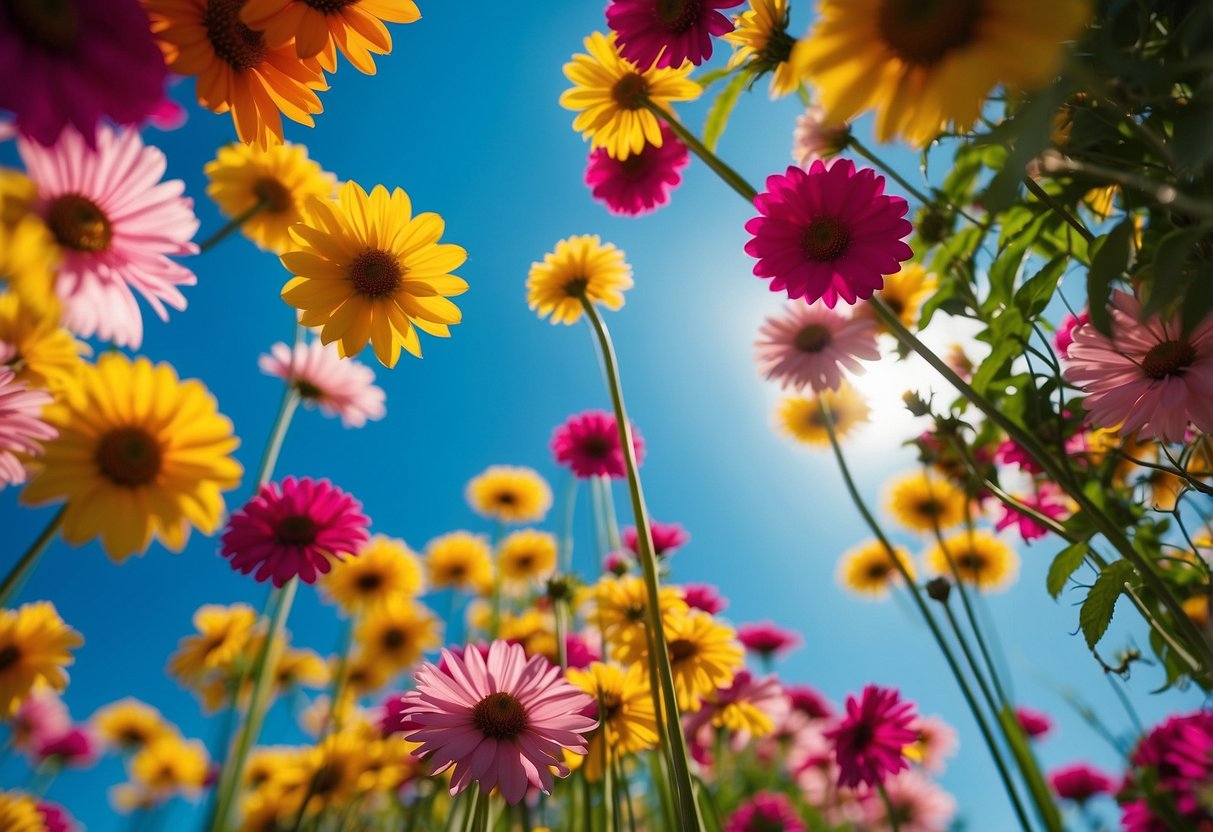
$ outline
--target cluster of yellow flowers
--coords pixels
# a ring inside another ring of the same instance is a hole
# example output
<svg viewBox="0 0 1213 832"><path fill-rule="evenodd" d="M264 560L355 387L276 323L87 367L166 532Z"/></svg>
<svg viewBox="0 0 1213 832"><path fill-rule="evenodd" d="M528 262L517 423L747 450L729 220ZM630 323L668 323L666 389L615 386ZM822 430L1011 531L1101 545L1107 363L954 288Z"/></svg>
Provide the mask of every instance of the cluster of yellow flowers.
<svg viewBox="0 0 1213 832"><path fill-rule="evenodd" d="M210 759L201 742L184 739L176 727L165 719L156 709L136 699L128 698L99 709L91 718L92 726L108 748L125 756L129 781L113 788L111 795L114 806L124 813L153 808L177 796L196 797L208 781Z"/></svg>

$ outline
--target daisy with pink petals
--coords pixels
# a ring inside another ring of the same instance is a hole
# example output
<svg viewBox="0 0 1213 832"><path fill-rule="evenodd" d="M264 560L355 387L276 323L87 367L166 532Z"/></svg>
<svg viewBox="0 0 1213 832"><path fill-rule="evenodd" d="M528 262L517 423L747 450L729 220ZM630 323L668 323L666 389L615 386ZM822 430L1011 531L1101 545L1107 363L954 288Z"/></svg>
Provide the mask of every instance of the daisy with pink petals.
<svg viewBox="0 0 1213 832"><path fill-rule="evenodd" d="M616 34L620 52L624 58L636 64L642 71L654 66L679 68L687 61L698 66L711 57L713 50L713 37L720 37L734 30L734 22L718 10L739 6L744 0L612 0L606 11L607 24Z"/></svg>
<svg viewBox="0 0 1213 832"><path fill-rule="evenodd" d="M683 598L689 608L701 610L711 615L719 614L729 603L713 585L690 583L683 586Z"/></svg>
<svg viewBox="0 0 1213 832"><path fill-rule="evenodd" d="M914 728L917 717L914 704L902 700L897 690L869 684L859 697L847 696L846 713L838 725L824 732L825 737L832 742L839 770L838 782L840 786L855 787L861 784L873 786L883 783L889 776L908 768L903 750L919 738Z"/></svg>
<svg viewBox="0 0 1213 832"><path fill-rule="evenodd" d="M786 796L779 793L760 791L739 807L725 822L724 832L803 832L806 828L800 819L794 806Z"/></svg>
<svg viewBox="0 0 1213 832"><path fill-rule="evenodd" d="M1069 349L1073 342L1074 331L1090 322L1090 314L1086 310L1076 316L1071 313L1067 313L1058 327L1054 339L1054 345L1059 356L1064 359L1069 359Z"/></svg>
<svg viewBox="0 0 1213 832"><path fill-rule="evenodd" d="M821 300L832 309L840 298L849 304L869 298L884 285L884 276L900 271L900 262L912 258L912 250L903 240L913 229L904 217L909 207L905 199L884 194L885 179L868 167L857 171L852 161L838 158L829 164L816 160L807 171L795 166L767 178L766 191L755 197L754 203L760 214L746 223L745 229L753 236L744 249L758 261L753 268L755 276L770 280L770 291L787 293L789 299L803 298L807 304Z"/></svg>
<svg viewBox="0 0 1213 832"><path fill-rule="evenodd" d="M364 426L368 420L381 420L386 412L384 391L373 384L375 376L371 368L353 359L341 358L336 344L325 345L318 339L306 344L296 344L293 349L283 342L274 344L270 354L263 354L259 360L259 368L265 373L283 380L295 388L305 406L317 406L327 417L340 416L344 427L355 428Z"/></svg>
<svg viewBox="0 0 1213 832"><path fill-rule="evenodd" d="M42 420L43 408L52 402L51 395L42 391L28 390L25 384L16 381L15 373L3 366L5 346L0 342L0 491L8 484L20 484L26 481L26 472L19 455L35 456L41 453L39 442L54 439L58 434L55 429Z"/></svg>
<svg viewBox="0 0 1213 832"><path fill-rule="evenodd" d="M850 138L850 125L835 126L825 123L825 110L819 105L809 105L804 113L797 118L794 134L792 157L801 168L808 169L815 161L832 159L846 148Z"/></svg>
<svg viewBox="0 0 1213 832"><path fill-rule="evenodd" d="M622 160L615 159L602 147L591 150L584 179L594 199L606 205L609 212L616 215L637 216L649 213L666 204L673 189L681 183L681 172L689 163L688 149L663 122L660 127L662 138L661 146L647 143L639 153L634 153Z"/></svg>
<svg viewBox="0 0 1213 832"><path fill-rule="evenodd" d="M239 510L232 515L222 538L221 554L230 561L232 568L244 574L256 573L254 577L259 583L270 579L279 588L295 576L311 585L317 577L330 571L332 559L340 560L358 551L369 539L369 519L361 512L361 503L325 479L297 478L288 476L279 483L267 483Z"/></svg>
<svg viewBox="0 0 1213 832"><path fill-rule="evenodd" d="M586 734L597 726L597 720L584 714L595 706L594 699L568 682L557 667L538 654L528 659L522 646L498 640L492 643L486 659L476 650L466 651L462 657L443 650L444 671L430 661L423 664L416 673L416 688L403 696L405 718L415 727L405 732L405 740L421 744L414 754L429 761L435 775L452 768L450 794L457 795L476 781L484 795L496 786L507 803L514 805L524 798L529 785L550 795L554 776L568 776L564 753L587 754Z"/></svg>
<svg viewBox="0 0 1213 832"><path fill-rule="evenodd" d="M1122 434L1138 433L1140 437L1181 443L1190 422L1203 432L1213 432L1213 315L1207 316L1185 336L1178 317L1163 321L1156 315L1143 321L1141 305L1132 294L1116 290L1112 298L1110 339L1088 322L1074 330L1064 373L1067 380L1088 394L1082 402L1094 426L1118 430Z"/></svg>
<svg viewBox="0 0 1213 832"><path fill-rule="evenodd" d="M680 523L663 523L656 521L650 521L650 528L654 554L659 558L674 554L677 550L690 541L690 535ZM633 525L623 530L622 539L623 545L633 553L639 554L639 539L637 530Z"/></svg>
<svg viewBox="0 0 1213 832"><path fill-rule="evenodd" d="M754 653L766 661L790 651L802 645L803 642L799 634L794 631L782 629L769 620L750 624L741 625L737 630L737 637L747 651Z"/></svg>
<svg viewBox="0 0 1213 832"><path fill-rule="evenodd" d="M187 303L178 287L196 284L195 275L169 257L196 254L199 248L191 241L199 225L181 180L160 181L166 170L166 158L159 149L144 146L136 130L114 130L104 126L98 129L95 148L90 148L83 137L73 129L65 130L53 147L42 147L24 138L18 138L18 150L36 189L36 207L59 245L61 261L55 290L63 304L63 324L78 335L98 338L138 350L143 338L142 316L134 292L141 294L162 320L168 320L166 305L181 311Z"/></svg>
<svg viewBox="0 0 1213 832"><path fill-rule="evenodd" d="M626 465L617 422L614 415L605 411L588 411L573 416L555 430L551 442L551 449L558 463L567 467L579 478L585 479L598 476L620 479L626 477ZM638 431L633 427L631 432L637 465L642 462L644 454L644 443Z"/></svg>
<svg viewBox="0 0 1213 832"><path fill-rule="evenodd" d="M70 813L61 806L41 800L36 806L46 832L80 832L80 827Z"/></svg>
<svg viewBox="0 0 1213 832"><path fill-rule="evenodd" d="M943 772L946 766L945 760L955 755L959 744L957 731L941 718L933 716L923 716L915 722L913 727L918 736L912 750L912 757L927 771L938 774Z"/></svg>
<svg viewBox="0 0 1213 832"><path fill-rule="evenodd" d="M858 362L880 360L875 323L871 318L851 316L819 305L787 304L784 314L767 318L759 331L759 337L755 344L755 356L759 371L767 380L776 381L785 389L803 390L806 386L816 392L839 389L844 381L844 370L856 375L863 375L866 369Z"/></svg>

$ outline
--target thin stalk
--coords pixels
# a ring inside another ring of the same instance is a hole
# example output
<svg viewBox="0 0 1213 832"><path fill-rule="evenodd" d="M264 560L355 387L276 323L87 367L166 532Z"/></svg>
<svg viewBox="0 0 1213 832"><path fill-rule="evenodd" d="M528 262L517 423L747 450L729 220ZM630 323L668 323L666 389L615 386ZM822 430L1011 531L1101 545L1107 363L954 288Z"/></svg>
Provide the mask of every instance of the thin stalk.
<svg viewBox="0 0 1213 832"><path fill-rule="evenodd" d="M254 488L259 488L267 483L271 478L287 432L300 400L297 390L288 384L285 388L271 431L258 466Z"/></svg>
<svg viewBox="0 0 1213 832"><path fill-rule="evenodd" d="M883 783L878 781L876 787L886 812L886 818L891 832L899 832L900 827L895 808L891 800Z"/></svg>
<svg viewBox="0 0 1213 832"><path fill-rule="evenodd" d="M644 106L660 120L667 124L679 139L706 164L727 184L748 202L753 202L758 192L739 174L717 156L671 114L650 101L646 101Z"/></svg>
<svg viewBox="0 0 1213 832"><path fill-rule="evenodd" d="M42 555L56 536L63 522L67 508L65 504L54 515L43 530L8 573L0 585L0 607L7 607L11 597L15 595L36 567Z"/></svg>
<svg viewBox="0 0 1213 832"><path fill-rule="evenodd" d="M238 230L251 218L269 206L268 201L260 200L250 208L234 217L227 223L198 245L198 253L202 254L208 251L234 232Z"/></svg>
<svg viewBox="0 0 1213 832"><path fill-rule="evenodd" d="M1064 206L1059 203L1038 184L1029 177L1025 176L1023 181L1028 191L1060 217L1080 234L1088 244L1094 243L1095 235L1072 213Z"/></svg>
<svg viewBox="0 0 1213 832"><path fill-rule="evenodd" d="M852 135L848 140L849 147L878 168L924 205L931 205L934 201L907 180L893 167L887 164ZM953 203L947 202L948 206L960 216L976 226L983 228L988 228L989 224L980 220Z"/></svg>
<svg viewBox="0 0 1213 832"><path fill-rule="evenodd" d="M619 532L617 512L614 504L611 481L609 477L603 476L598 478L604 513L606 521L605 528L609 547L612 552L618 552L622 550L622 545Z"/></svg>
<svg viewBox="0 0 1213 832"><path fill-rule="evenodd" d="M603 826L604 832L620 832L619 819L616 810L618 806L615 791L615 784L613 760L615 756L604 731L602 740L599 744L603 758L601 762L603 775L602 781L603 787ZM599 700L599 712L604 713L603 703Z"/></svg>
<svg viewBox="0 0 1213 832"><path fill-rule="evenodd" d="M617 789L623 796L623 808L626 814L629 832L636 832L636 820L629 782L622 755L615 755Z"/></svg>
<svg viewBox="0 0 1213 832"><path fill-rule="evenodd" d="M564 505L560 542L560 556L561 564L560 571L565 574L572 574L572 559L574 544L573 528L579 482L579 478L570 472L563 497Z"/></svg>
<svg viewBox="0 0 1213 832"><path fill-rule="evenodd" d="M341 727L340 722L340 702L345 695L345 691L348 681L348 668L353 646L353 635L355 627L355 618L351 615L347 622L342 635L339 659L335 674L330 686L330 700L329 707L317 738L317 745L325 739L334 728L339 731Z"/></svg>
<svg viewBox="0 0 1213 832"><path fill-rule="evenodd" d="M567 633L568 627L566 617L566 602L564 598L556 598L553 604L553 612L559 664L562 670L567 670L568 666L567 643Z"/></svg>

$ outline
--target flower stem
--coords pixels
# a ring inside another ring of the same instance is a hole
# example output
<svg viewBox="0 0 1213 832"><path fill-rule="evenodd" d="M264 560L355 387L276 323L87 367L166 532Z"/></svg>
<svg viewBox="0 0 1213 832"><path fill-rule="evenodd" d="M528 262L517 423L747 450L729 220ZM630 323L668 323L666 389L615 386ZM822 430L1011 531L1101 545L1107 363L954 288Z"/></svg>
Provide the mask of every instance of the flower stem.
<svg viewBox="0 0 1213 832"><path fill-rule="evenodd" d="M36 567L41 557L60 529L66 512L66 504L57 511L37 538L29 547L5 577L0 586L0 607L7 607L12 596L16 594Z"/></svg>
<svg viewBox="0 0 1213 832"><path fill-rule="evenodd" d="M1059 203L1037 183L1029 177L1025 176L1023 181L1028 191L1060 217L1080 234L1088 244L1094 243L1095 238L1092 232L1075 216L1064 206Z"/></svg>
<svg viewBox="0 0 1213 832"><path fill-rule="evenodd" d="M264 200L259 200L250 208L234 217L199 245L199 254L205 253L243 226L248 220L268 207L269 203Z"/></svg>
<svg viewBox="0 0 1213 832"><path fill-rule="evenodd" d="M271 431L258 466L255 487L259 489L271 479L287 432L300 400L298 392L287 383Z"/></svg>
<svg viewBox="0 0 1213 832"><path fill-rule="evenodd" d="M572 559L574 544L573 526L578 492L579 479L570 472L563 497L563 512L560 542L560 552L561 564L560 571L564 574L572 574Z"/></svg>
<svg viewBox="0 0 1213 832"><path fill-rule="evenodd" d="M646 101L644 106L660 120L667 124L683 143L717 174L720 178L748 202L753 202L758 192L740 175L711 151L670 113L650 101Z"/></svg>
<svg viewBox="0 0 1213 832"><path fill-rule="evenodd" d="M899 832L900 827L896 811L883 783L878 781L876 787L886 812L886 819L891 832Z"/></svg>
<svg viewBox="0 0 1213 832"><path fill-rule="evenodd" d="M873 152L852 135L848 140L849 147L896 182L912 196L924 205L932 205L934 201L913 185L893 167L882 160ZM976 226L983 228L988 228L988 223L982 221L968 213L959 206L948 201L947 205L959 215Z"/></svg>

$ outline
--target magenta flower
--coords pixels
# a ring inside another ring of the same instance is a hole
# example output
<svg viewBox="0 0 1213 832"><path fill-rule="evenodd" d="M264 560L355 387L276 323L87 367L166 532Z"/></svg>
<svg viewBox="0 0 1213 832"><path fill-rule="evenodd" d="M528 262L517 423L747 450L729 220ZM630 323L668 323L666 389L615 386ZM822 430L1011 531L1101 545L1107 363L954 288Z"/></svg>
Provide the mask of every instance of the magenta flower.
<svg viewBox="0 0 1213 832"><path fill-rule="evenodd" d="M73 817L61 806L41 800L36 807L40 815L45 832L77 832L80 828Z"/></svg>
<svg viewBox="0 0 1213 832"><path fill-rule="evenodd" d="M1050 482L1044 482L1038 488L1036 492L1017 496L1018 501L1044 515L1058 521L1065 519L1070 513L1066 497L1057 486ZM1048 534L1048 530L1032 517L1004 504L1002 508L1002 515L996 524L996 530L1000 531L1013 526L1017 528L1023 540L1027 542L1044 537Z"/></svg>
<svg viewBox="0 0 1213 832"><path fill-rule="evenodd" d="M683 586L684 600L691 609L699 609L711 615L719 613L727 606L728 602L714 586L706 584L688 583Z"/></svg>
<svg viewBox="0 0 1213 832"><path fill-rule="evenodd" d="M19 455L37 456L42 452L39 442L52 439L58 435L55 429L42 420L43 408L52 401L52 397L43 391L28 390L25 384L15 380L15 374L0 363L0 491L10 484L22 484L26 478L26 472ZM4 345L0 343L0 352L4 351Z"/></svg>
<svg viewBox="0 0 1213 832"><path fill-rule="evenodd" d="M62 259L55 288L63 305L63 324L80 336L93 336L138 350L144 330L135 291L142 295L162 320L168 320L167 306L183 311L187 302L178 287L197 284L195 274L169 258L197 253L197 247L191 240L199 224L181 180L160 181L166 170L166 158L159 149L144 146L136 130L115 131L104 126L98 129L95 149L90 149L80 133L68 128L49 149L18 137L18 150L37 189L36 207L57 241Z"/></svg>
<svg viewBox="0 0 1213 832"><path fill-rule="evenodd" d="M806 386L817 392L827 389L838 389L843 383L845 370L857 375L865 372L860 360L879 361L880 352L877 346L875 322L869 317L855 317L822 306L799 304L788 304L783 315L769 317L764 321L754 346L759 373L769 380L777 382L786 389L802 390Z"/></svg>
<svg viewBox="0 0 1213 832"><path fill-rule="evenodd" d="M1133 767L1153 769L1154 784L1149 786L1156 798L1171 801L1186 828L1202 829L1213 821L1213 815L1202 798L1202 788L1213 781L1213 711L1202 710L1188 714L1171 716L1150 731L1138 744L1130 756ZM1144 832L1167 828L1153 814L1147 802L1143 800L1134 812L1125 806L1125 812L1133 817L1134 823L1130 824L1122 815L1123 826Z"/></svg>
<svg viewBox="0 0 1213 832"><path fill-rule="evenodd" d="M737 637L747 651L758 654L763 660L768 660L802 645L802 640L799 634L793 631L781 629L771 621L740 625L737 630Z"/></svg>
<svg viewBox="0 0 1213 832"><path fill-rule="evenodd" d="M361 503L325 479L297 478L288 476L280 483L267 483L239 510L232 515L222 538L221 554L230 560L232 568L244 574L256 573L254 577L259 583L271 579L278 588L296 576L309 585L331 568L331 561L357 552L369 539L369 519L361 512Z"/></svg>
<svg viewBox="0 0 1213 832"><path fill-rule="evenodd" d="M828 165L818 160L806 171L794 166L767 178L766 191L755 198L755 206L761 215L748 221L745 227L753 236L744 249L758 260L753 269L755 276L770 280L769 289L774 292L785 291L790 299L804 298L806 304L821 300L832 309L841 297L848 305L870 297L883 286L883 276L900 271L900 262L912 258L912 250L902 240L913 228L904 217L909 207L905 199L884 194L884 178L868 168L857 171L851 160L839 159Z"/></svg>
<svg viewBox="0 0 1213 832"><path fill-rule="evenodd" d="M1213 316L1208 316L1183 337L1178 319L1163 321L1157 316L1143 322L1140 302L1128 292L1115 291L1112 300L1112 338L1106 337L1090 323L1075 328L1064 373L1066 379L1088 394L1082 402L1093 424L1128 434L1136 432L1142 437L1182 442L1190 422L1203 432L1213 432Z"/></svg>
<svg viewBox="0 0 1213 832"><path fill-rule="evenodd" d="M738 808L724 823L724 832L804 832L806 828L797 814L795 807L785 795L779 793L760 791Z"/></svg>
<svg viewBox="0 0 1213 832"><path fill-rule="evenodd" d="M656 521L650 521L650 529L655 555L660 558L670 555L690 541L690 534L678 523L663 523ZM627 527L622 533L622 541L625 547L634 553L639 554L639 539L637 529L633 527Z"/></svg>
<svg viewBox="0 0 1213 832"><path fill-rule="evenodd" d="M601 660L601 654L594 644L578 633L568 633L565 638L567 663L569 668L584 669L595 661Z"/></svg>
<svg viewBox="0 0 1213 832"><path fill-rule="evenodd" d="M1089 312L1085 311L1076 316L1068 312L1063 318L1055 334L1054 343L1058 355L1064 359L1069 359L1069 348L1073 342L1073 334L1076 329L1089 323L1091 318Z"/></svg>
<svg viewBox="0 0 1213 832"><path fill-rule="evenodd" d="M1031 739L1041 739L1048 735L1053 729L1053 723L1050 717L1043 712L1021 706L1015 709L1016 718L1024 732Z"/></svg>
<svg viewBox="0 0 1213 832"><path fill-rule="evenodd" d="M1099 794L1113 794L1116 789L1114 781L1108 776L1096 769L1083 763L1077 763L1054 770L1048 776L1049 783L1060 798L1082 804Z"/></svg>
<svg viewBox="0 0 1213 832"><path fill-rule="evenodd" d="M46 737L34 750L34 757L39 763L54 759L60 766L80 768L90 766L96 761L99 751L99 744L95 736L87 729L73 725L61 734Z"/></svg>
<svg viewBox="0 0 1213 832"><path fill-rule="evenodd" d="M339 416L344 426L352 428L364 426L368 420L381 420L386 413L384 390L374 385L374 373L371 368L353 359L342 359L335 344L325 345L318 339L306 344L299 344L292 348L281 342L274 344L269 354L260 355L259 366L263 373L282 379L295 387L305 405L316 406L327 416Z"/></svg>
<svg viewBox="0 0 1213 832"><path fill-rule="evenodd" d="M0 71L9 82L0 87L0 109L15 112L17 129L43 145L52 145L66 126L71 125L91 142L99 120L105 117L119 124L136 125L155 109L163 96L167 72L163 55L151 34L148 17L137 0L70 0L53 4L38 2L7 2L0 5Z"/></svg>
<svg viewBox="0 0 1213 832"><path fill-rule="evenodd" d="M888 779L884 784L897 824L898 832L947 832L956 814L956 801L949 793L917 771L906 771ZM868 824L863 828L878 829L892 829L883 800L873 799L863 802L868 818Z"/></svg>
<svg viewBox="0 0 1213 832"><path fill-rule="evenodd" d="M12 743L14 747L32 753L52 739L66 734L72 727L71 717L66 706L58 694L48 687L35 687L22 702L10 723Z"/></svg>
<svg viewBox="0 0 1213 832"><path fill-rule="evenodd" d="M623 160L616 160L602 147L591 150L584 179L594 199L605 204L609 212L616 215L637 216L649 213L666 204L672 191L681 183L681 172L689 163L688 150L665 123L661 123L662 146L648 144L638 153L633 153Z"/></svg>
<svg viewBox="0 0 1213 832"><path fill-rule="evenodd" d="M1043 469L1031 454L1016 441L1008 438L999 444L995 450L995 460L1000 464L1017 466L1023 471L1031 474L1040 473Z"/></svg>
<svg viewBox="0 0 1213 832"><path fill-rule="evenodd" d="M863 690L861 698L847 696L845 715L838 725L824 732L825 737L832 741L839 770L838 785L852 787L862 784L873 786L882 782L889 776L909 767L903 753L904 748L917 740L917 734L913 729L916 718L913 703L902 701L898 690L870 685Z"/></svg>
<svg viewBox="0 0 1213 832"><path fill-rule="evenodd" d="M604 572L613 574L617 576L623 576L629 572L632 561L632 554L623 552L611 552L604 557L602 567Z"/></svg>
<svg viewBox="0 0 1213 832"><path fill-rule="evenodd" d="M569 774L563 758L566 750L582 755L587 753L585 734L595 728L598 721L583 714L595 704L591 697L571 685L551 663L538 654L528 659L522 646L498 640L491 644L487 661L474 649L461 658L446 650L442 651L447 673L426 661L416 672L416 689L404 694L404 715L419 727L405 732L405 739L421 744L416 756L429 760L435 775L453 767L449 793L458 794L476 780L485 793L496 786L508 804L517 804L525 795L529 785L550 794L553 781L553 767L561 778Z"/></svg>
<svg viewBox="0 0 1213 832"><path fill-rule="evenodd" d="M618 428L618 424L614 415L605 411L587 411L571 417L554 431L550 446L557 462L568 467L577 477L587 479L598 475L618 479L626 477L626 465ZM644 442L638 431L633 427L632 432L633 444L637 465L642 462L644 454Z"/></svg>
<svg viewBox="0 0 1213 832"><path fill-rule="evenodd" d="M698 66L711 57L713 50L713 37L719 37L734 30L734 23L718 10L732 8L741 4L744 0L612 0L606 11L607 24L616 33L621 55L644 71L654 66L678 68L686 61Z"/></svg>
<svg viewBox="0 0 1213 832"><path fill-rule="evenodd" d="M834 711L833 707L825 696L815 689L807 685L786 685L784 691L789 698L793 711L804 715L806 719L812 721L829 719L833 717Z"/></svg>

